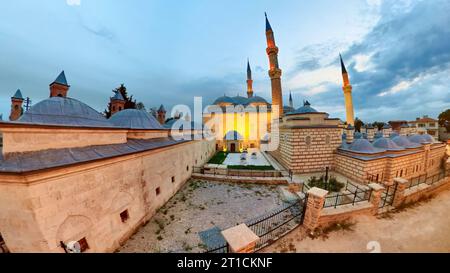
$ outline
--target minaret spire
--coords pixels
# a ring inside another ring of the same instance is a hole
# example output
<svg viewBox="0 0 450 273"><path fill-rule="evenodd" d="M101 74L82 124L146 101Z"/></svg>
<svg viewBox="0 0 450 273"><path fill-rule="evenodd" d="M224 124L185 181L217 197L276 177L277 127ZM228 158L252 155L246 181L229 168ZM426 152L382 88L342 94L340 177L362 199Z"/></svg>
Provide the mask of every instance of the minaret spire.
<svg viewBox="0 0 450 273"><path fill-rule="evenodd" d="M352 86L350 83L349 76L343 60L341 54L339 54L340 59L341 69L343 80L343 89L345 102L346 112L346 118L347 124L354 126L354 112L352 96Z"/></svg>
<svg viewBox="0 0 450 273"><path fill-rule="evenodd" d="M291 91L290 90L289 99L289 106L292 110L294 108L293 104L293 100Z"/></svg>
<svg viewBox="0 0 450 273"><path fill-rule="evenodd" d="M253 96L253 86L252 73L249 61L249 58L247 61L247 92L248 98L254 97Z"/></svg>
<svg viewBox="0 0 450 273"><path fill-rule="evenodd" d="M272 93L272 109L277 106L279 110L279 117L283 116L283 105L282 94L281 79L282 71L279 67L278 60L278 54L279 50L275 42L274 34L266 13L265 12L266 24L266 33L267 47L266 51L268 55L269 59L269 75L271 79Z"/></svg>

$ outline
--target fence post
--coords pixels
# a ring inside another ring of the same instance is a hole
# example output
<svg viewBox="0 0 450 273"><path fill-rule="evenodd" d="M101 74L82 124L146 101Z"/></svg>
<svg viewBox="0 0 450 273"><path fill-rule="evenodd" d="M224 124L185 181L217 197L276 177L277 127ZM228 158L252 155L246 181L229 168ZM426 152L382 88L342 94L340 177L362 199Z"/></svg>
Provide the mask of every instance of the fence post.
<svg viewBox="0 0 450 273"><path fill-rule="evenodd" d="M382 192L385 190L385 187L379 184L375 183L372 183L368 185L371 189L371 196L369 202L373 205L374 209L373 215L374 213L374 215L378 213L378 208L380 207L381 197Z"/></svg>
<svg viewBox="0 0 450 273"><path fill-rule="evenodd" d="M393 207L397 207L401 205L404 201L405 197L405 192L408 182L408 180L403 178L396 178L395 177L394 182L396 186L396 190L393 198Z"/></svg>
<svg viewBox="0 0 450 273"><path fill-rule="evenodd" d="M303 224L306 229L310 231L314 231L319 225L319 221L323 208L324 204L328 191L315 187L314 187L308 191L307 196L308 194L307 198L306 209Z"/></svg>
<svg viewBox="0 0 450 273"><path fill-rule="evenodd" d="M233 253L251 253L255 252L256 244L260 239L246 224L243 224L230 228L221 232L227 243L229 247L229 250Z"/></svg>

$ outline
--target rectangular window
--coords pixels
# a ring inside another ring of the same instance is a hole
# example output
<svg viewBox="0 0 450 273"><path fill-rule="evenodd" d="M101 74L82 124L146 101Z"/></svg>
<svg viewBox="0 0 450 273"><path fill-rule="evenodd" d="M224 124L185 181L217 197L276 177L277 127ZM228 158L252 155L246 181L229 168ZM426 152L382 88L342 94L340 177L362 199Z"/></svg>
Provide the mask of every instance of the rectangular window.
<svg viewBox="0 0 450 273"><path fill-rule="evenodd" d="M175 184L175 176L172 176L171 180L173 184L174 182Z"/></svg>
<svg viewBox="0 0 450 273"><path fill-rule="evenodd" d="M189 171L189 166L187 166L186 169L186 171Z"/></svg>
<svg viewBox="0 0 450 273"><path fill-rule="evenodd" d="M122 213L120 213L121 220L124 224L129 218L129 215L128 210L123 211Z"/></svg>
<svg viewBox="0 0 450 273"><path fill-rule="evenodd" d="M88 242L87 241L85 237L81 239L77 242L80 244L80 249L81 253L82 253L88 250L89 248Z"/></svg>
<svg viewBox="0 0 450 273"><path fill-rule="evenodd" d="M401 178L403 175L403 170L401 170L400 175Z"/></svg>
<svg viewBox="0 0 450 273"><path fill-rule="evenodd" d="M161 191L160 187L159 187L157 188L156 189L156 194L157 196L160 195Z"/></svg>

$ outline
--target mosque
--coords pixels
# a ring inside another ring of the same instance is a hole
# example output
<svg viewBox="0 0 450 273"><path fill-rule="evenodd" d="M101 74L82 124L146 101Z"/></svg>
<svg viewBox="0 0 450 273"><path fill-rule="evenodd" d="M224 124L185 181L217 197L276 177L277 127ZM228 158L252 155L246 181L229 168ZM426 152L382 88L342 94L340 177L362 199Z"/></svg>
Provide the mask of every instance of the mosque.
<svg viewBox="0 0 450 273"><path fill-rule="evenodd" d="M341 57L344 97L347 114L346 124L324 112L318 111L307 100L299 109L294 109L291 96L288 107L283 105L281 79L282 73L278 61L278 48L275 42L274 33L266 15L267 51L272 93L272 103L254 94L250 64L247 65L247 97L219 97L205 114L204 126L212 119L218 120L223 129L215 131L220 139L176 140L167 126L163 126L166 110L161 105L156 117L142 110L124 109L124 99L118 92L110 99L112 116L109 120L85 103L69 96L72 92L64 71L50 84L49 98L37 103L25 112L22 107L23 99L21 91L16 91L11 100L10 122L0 121L1 150L0 159L0 234L11 252L64 252L66 243L78 240L83 252L113 252L141 226L148 222L159 208L163 206L184 184L191 176L194 168L202 166L218 151L239 151L250 147L259 148L263 142L279 141L277 148L267 152L287 170L297 174L321 172L327 167L361 183L376 182L390 184L395 177L409 178L439 171L445 159L445 144L437 142L428 135L418 135L415 129L404 126L396 133L388 126L378 131L370 125L355 133L351 83ZM278 121L278 130L269 127L273 118ZM225 108L232 108L231 112L219 112ZM251 133L251 126L255 127L256 136ZM194 134L202 132L188 131Z"/></svg>

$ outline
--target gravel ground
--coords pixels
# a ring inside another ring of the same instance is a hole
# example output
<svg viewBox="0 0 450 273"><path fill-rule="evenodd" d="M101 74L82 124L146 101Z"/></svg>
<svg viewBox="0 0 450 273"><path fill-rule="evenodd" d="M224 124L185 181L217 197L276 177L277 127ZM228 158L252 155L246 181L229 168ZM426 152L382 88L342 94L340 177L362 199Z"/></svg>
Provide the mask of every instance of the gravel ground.
<svg viewBox="0 0 450 273"><path fill-rule="evenodd" d="M336 253L347 252L368 253L374 251L393 253L406 253L426 252L437 253L441 252L446 253L450 252L450 190L441 193L427 202L420 203L416 206L401 212L393 213L380 217L360 216L355 219L355 225L350 228L353 230L331 232L326 239L320 238L312 239L308 237L304 239L304 233L301 228L294 231L264 250L264 252L295 252L302 253L313 252Z"/></svg>
<svg viewBox="0 0 450 273"><path fill-rule="evenodd" d="M159 211L147 225L143 227L125 243L118 252L128 253L179 252L204 252L204 247L197 233L217 226L221 228L229 227L259 216L279 207L282 203L279 197L276 186L237 184L191 180L163 207Z"/></svg>

